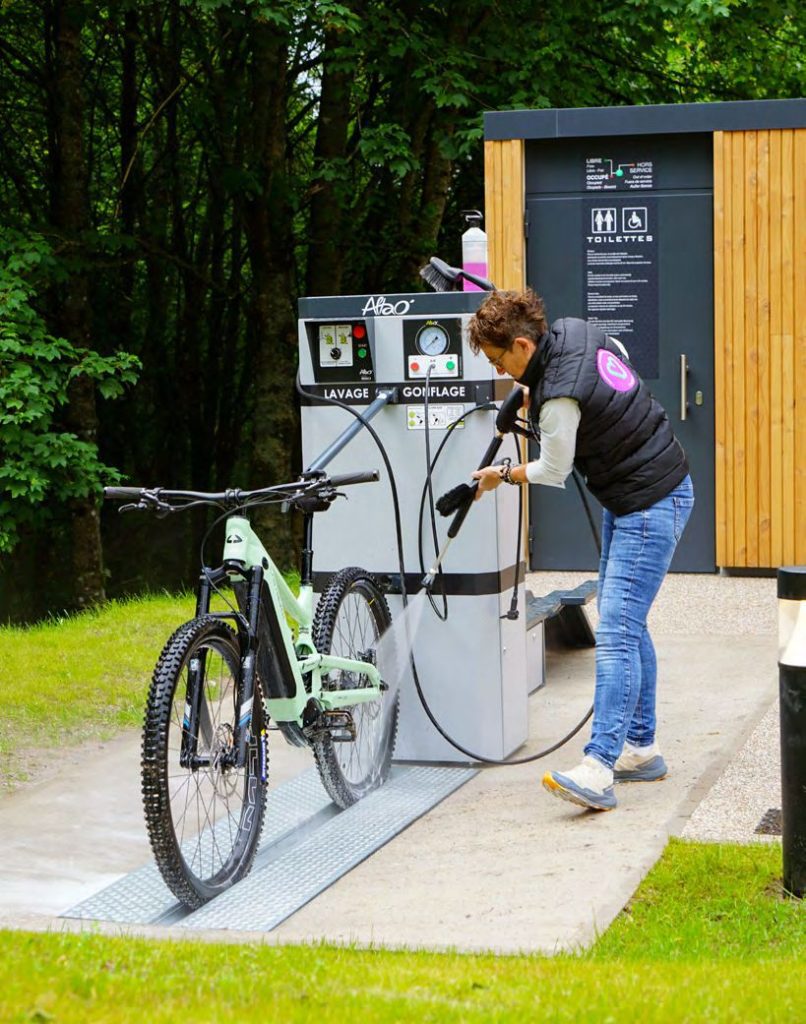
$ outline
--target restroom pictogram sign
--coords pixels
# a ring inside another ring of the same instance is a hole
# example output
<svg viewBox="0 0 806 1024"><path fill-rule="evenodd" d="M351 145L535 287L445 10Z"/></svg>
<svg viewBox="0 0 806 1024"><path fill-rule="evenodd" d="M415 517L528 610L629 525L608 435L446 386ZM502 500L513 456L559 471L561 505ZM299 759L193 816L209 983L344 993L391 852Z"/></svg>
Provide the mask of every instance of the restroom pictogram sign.
<svg viewBox="0 0 806 1024"><path fill-rule="evenodd" d="M648 230L648 210L646 206L637 207L629 206L624 206L621 211L622 215L622 233L646 233Z"/></svg>

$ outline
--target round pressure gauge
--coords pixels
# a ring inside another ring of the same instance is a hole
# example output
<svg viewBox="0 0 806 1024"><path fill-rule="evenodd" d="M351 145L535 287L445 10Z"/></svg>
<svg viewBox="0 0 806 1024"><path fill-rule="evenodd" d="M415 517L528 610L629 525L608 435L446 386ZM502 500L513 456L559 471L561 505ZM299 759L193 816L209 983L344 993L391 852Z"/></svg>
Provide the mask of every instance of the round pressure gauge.
<svg viewBox="0 0 806 1024"><path fill-rule="evenodd" d="M419 351L424 355L431 356L435 356L443 354L448 349L449 338L446 330L442 327L432 323L421 328L416 337L416 344Z"/></svg>

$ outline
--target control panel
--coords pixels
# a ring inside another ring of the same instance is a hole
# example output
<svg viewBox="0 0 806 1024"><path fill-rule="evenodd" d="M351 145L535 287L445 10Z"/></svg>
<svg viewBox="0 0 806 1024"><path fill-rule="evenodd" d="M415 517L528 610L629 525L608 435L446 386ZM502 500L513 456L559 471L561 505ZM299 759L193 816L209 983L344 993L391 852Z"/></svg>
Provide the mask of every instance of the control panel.
<svg viewBox="0 0 806 1024"><path fill-rule="evenodd" d="M349 324L336 324L334 325L320 325L318 329L320 366L347 367L353 365L354 347L352 329Z"/></svg>
<svg viewBox="0 0 806 1024"><path fill-rule="evenodd" d="M461 320L457 316L437 319L415 320L404 320L403 328L406 380L424 379L430 367L432 380L438 378L459 378L461 374L462 351L461 338Z"/></svg>
<svg viewBox="0 0 806 1024"><path fill-rule="evenodd" d="M374 369L366 322L362 320L351 321L315 322L306 324L318 380L325 382L331 380L342 382L371 382L375 380Z"/></svg>

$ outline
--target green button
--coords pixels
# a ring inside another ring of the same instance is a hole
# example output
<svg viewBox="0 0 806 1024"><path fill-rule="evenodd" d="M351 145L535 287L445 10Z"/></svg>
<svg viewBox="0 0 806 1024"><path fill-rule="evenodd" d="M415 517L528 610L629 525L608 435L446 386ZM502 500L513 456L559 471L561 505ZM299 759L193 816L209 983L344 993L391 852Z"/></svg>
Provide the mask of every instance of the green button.
<svg viewBox="0 0 806 1024"><path fill-rule="evenodd" d="M446 364L446 369L448 370L452 370L454 369L456 364L452 361L448 361Z"/></svg>
<svg viewBox="0 0 806 1024"><path fill-rule="evenodd" d="M359 348L358 350L358 354L359 358L365 358L367 354L367 352L366 348Z"/></svg>

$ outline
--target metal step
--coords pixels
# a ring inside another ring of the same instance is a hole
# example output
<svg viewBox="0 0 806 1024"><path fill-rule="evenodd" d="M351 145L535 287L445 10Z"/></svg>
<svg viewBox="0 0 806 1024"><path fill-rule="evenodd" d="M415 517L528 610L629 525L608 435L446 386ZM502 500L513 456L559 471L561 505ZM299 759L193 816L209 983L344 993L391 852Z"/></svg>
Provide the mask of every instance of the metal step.
<svg viewBox="0 0 806 1024"><path fill-rule="evenodd" d="M329 799L314 767L268 794L264 832L251 874L236 886L193 913L181 906L164 884L154 862L131 873L65 912L62 917L129 923L178 925L184 928L271 930L478 773L477 768L409 766L394 765L384 786L342 812Z"/></svg>

